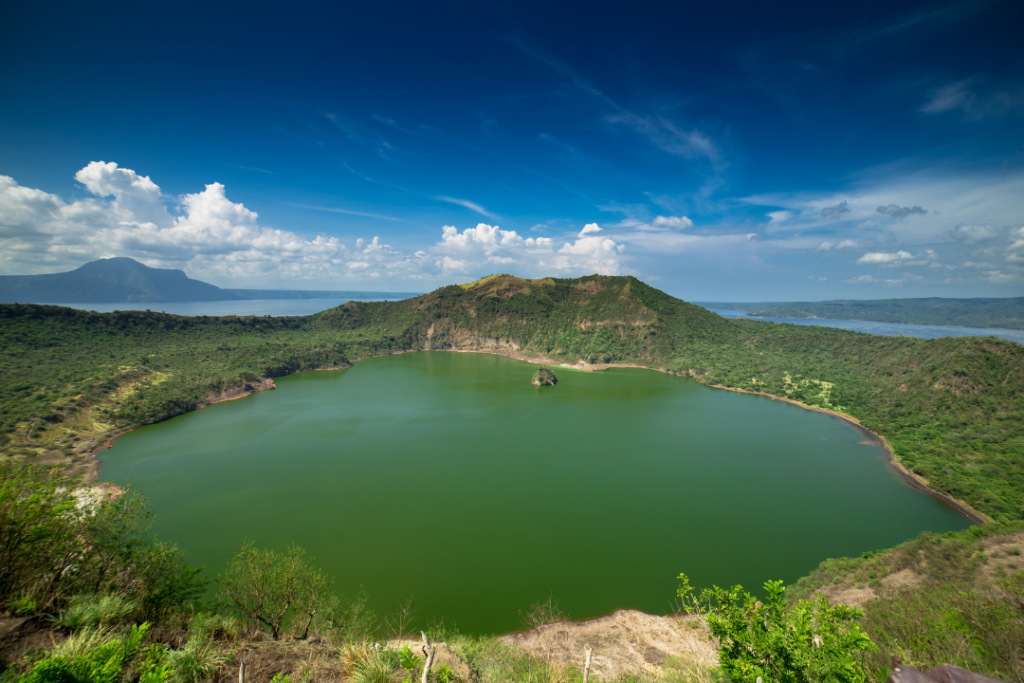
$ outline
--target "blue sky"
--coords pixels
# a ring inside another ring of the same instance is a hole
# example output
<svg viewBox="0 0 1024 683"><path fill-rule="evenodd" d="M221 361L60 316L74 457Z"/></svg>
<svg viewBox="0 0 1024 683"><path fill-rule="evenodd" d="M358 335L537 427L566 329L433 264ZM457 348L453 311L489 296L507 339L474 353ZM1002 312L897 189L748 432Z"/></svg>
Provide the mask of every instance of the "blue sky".
<svg viewBox="0 0 1024 683"><path fill-rule="evenodd" d="M791 300L925 296L1021 296L1024 292L1024 7L1018 2L803 4L747 3L502 3L198 4L6 4L0 21L0 274L59 272L100 257L129 256L220 285L421 291L502 271L529 277L627 273L689 300Z"/></svg>

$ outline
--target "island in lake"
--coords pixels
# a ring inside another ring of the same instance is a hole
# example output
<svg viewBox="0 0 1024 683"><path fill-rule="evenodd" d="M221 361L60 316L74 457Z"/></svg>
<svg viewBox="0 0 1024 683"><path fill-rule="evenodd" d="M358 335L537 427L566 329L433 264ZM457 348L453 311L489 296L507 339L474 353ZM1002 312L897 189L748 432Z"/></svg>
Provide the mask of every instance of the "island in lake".
<svg viewBox="0 0 1024 683"><path fill-rule="evenodd" d="M538 386L554 386L558 380L553 371L546 366L541 366L534 375L531 384Z"/></svg>

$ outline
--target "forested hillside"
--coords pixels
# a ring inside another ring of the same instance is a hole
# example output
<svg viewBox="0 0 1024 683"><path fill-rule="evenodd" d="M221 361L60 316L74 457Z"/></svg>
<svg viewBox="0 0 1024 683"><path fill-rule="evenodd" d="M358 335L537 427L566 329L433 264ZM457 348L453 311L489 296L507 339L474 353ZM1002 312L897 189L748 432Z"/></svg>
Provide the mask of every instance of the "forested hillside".
<svg viewBox="0 0 1024 683"><path fill-rule="evenodd" d="M891 323L994 328L1024 329L1024 297L1010 298L983 298L965 299L932 297L877 300L841 300L814 302L736 303L707 304L713 307L739 309L755 316L792 318L856 320Z"/></svg>
<svg viewBox="0 0 1024 683"><path fill-rule="evenodd" d="M469 285L445 287L423 296L397 302L354 302L311 316L291 318L187 317L138 312L99 314L48 306L0 305L0 351L6 380L0 388L4 453L69 463L82 460L105 436L185 412L219 397L257 387L261 380L304 369L344 366L349 359L404 350L447 349L490 351L574 364L634 364L691 376L707 384L763 392L850 415L890 440L899 460L933 486L998 519L1024 518L1024 347L994 338L918 339L873 336L833 329L725 319L698 306L678 300L631 277L527 280L497 275Z"/></svg>

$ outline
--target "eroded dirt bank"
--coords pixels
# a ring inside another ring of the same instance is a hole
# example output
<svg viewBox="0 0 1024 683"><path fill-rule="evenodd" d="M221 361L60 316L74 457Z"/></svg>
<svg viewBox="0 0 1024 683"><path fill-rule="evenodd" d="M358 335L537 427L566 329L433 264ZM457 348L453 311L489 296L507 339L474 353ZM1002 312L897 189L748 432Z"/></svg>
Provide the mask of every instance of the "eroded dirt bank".
<svg viewBox="0 0 1024 683"><path fill-rule="evenodd" d="M623 609L603 617L578 622L564 621L547 624L531 630L500 636L499 640L522 650L533 656L582 669L585 661L585 647L592 647L592 673L602 680L612 680L625 673L659 674L669 657L688 666L707 668L717 665L717 653L703 621L693 616L657 616L634 610Z"/></svg>

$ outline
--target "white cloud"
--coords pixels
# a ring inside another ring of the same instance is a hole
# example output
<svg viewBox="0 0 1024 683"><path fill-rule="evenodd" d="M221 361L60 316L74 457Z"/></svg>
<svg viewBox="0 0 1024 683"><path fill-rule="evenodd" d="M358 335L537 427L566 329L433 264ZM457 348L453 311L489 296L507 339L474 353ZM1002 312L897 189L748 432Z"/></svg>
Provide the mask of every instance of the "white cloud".
<svg viewBox="0 0 1024 683"><path fill-rule="evenodd" d="M670 230L684 230L694 227L693 221L686 216L663 216L659 215L648 222L643 221L636 218L626 218L617 223L617 227L633 228L640 231L657 232L662 232Z"/></svg>
<svg viewBox="0 0 1024 683"><path fill-rule="evenodd" d="M857 249L861 247L855 240L845 239L838 242L826 241L823 242L819 245L818 250L823 251L831 251L832 249L845 250Z"/></svg>
<svg viewBox="0 0 1024 683"><path fill-rule="evenodd" d="M992 239L999 233L989 225L962 225L953 229L950 234L953 238L968 244L974 244Z"/></svg>
<svg viewBox="0 0 1024 683"><path fill-rule="evenodd" d="M842 281L851 284L874 284L897 285L902 283L903 279L877 279L869 275L862 275L846 280Z"/></svg>
<svg viewBox="0 0 1024 683"><path fill-rule="evenodd" d="M896 265L902 262L913 258L912 254L902 250L895 252L873 252L865 253L856 263L859 265Z"/></svg>
<svg viewBox="0 0 1024 683"><path fill-rule="evenodd" d="M76 179L95 196L67 203L55 195L21 186L10 177L0 176L0 267L9 274L64 271L100 257L129 256L155 267L183 268L194 277L245 280L266 286L281 282L391 279L436 280L460 273L473 276L499 267L529 276L550 275L554 270L574 274L623 272L622 254L625 246L602 234L598 224L589 224L558 250L550 237L527 237L483 223L465 230L444 226L439 243L410 255L375 237L346 245L335 237L320 235L310 239L289 231L261 226L258 214L240 203L231 202L223 185L213 182L200 191L171 200L163 196L158 185L149 178L111 163L93 162L77 173Z"/></svg>
<svg viewBox="0 0 1024 683"><path fill-rule="evenodd" d="M1011 230L1010 235L1011 240L1013 240L1008 247L1008 251L1013 251L1021 249L1024 249L1024 227L1022 227Z"/></svg>
<svg viewBox="0 0 1024 683"><path fill-rule="evenodd" d="M455 198L446 196L436 196L435 199L445 202L462 206L486 217L496 220L500 217L488 211L480 205L474 202L464 199Z"/></svg>
<svg viewBox="0 0 1024 683"><path fill-rule="evenodd" d="M201 192L183 195L175 202L164 197L155 181L112 163L91 162L74 177L96 196L67 203L57 196L21 186L10 177L0 176L0 263L6 272L27 273L64 271L100 257L128 256L155 267L185 268L193 277L238 278L258 284L291 280L334 280L350 278L418 277L437 269L433 260L418 256L410 258L375 238L367 244L360 240L352 251L336 238L320 235L309 240L293 232L260 226L257 213L228 199L224 185L212 182ZM176 205L178 215L172 215L167 206Z"/></svg>
<svg viewBox="0 0 1024 683"><path fill-rule="evenodd" d="M585 225L580 232L577 239L572 243L565 243L558 253L554 261L555 267L561 270L578 270L582 268L591 272L612 275L619 274L622 270L622 266L619 256L625 249L625 245L619 245L613 239L600 237L596 233L601 232L601 228L595 223Z"/></svg>
<svg viewBox="0 0 1024 683"><path fill-rule="evenodd" d="M794 216L793 212L785 210L766 213L770 218L770 222L772 224L785 222Z"/></svg>
<svg viewBox="0 0 1024 683"><path fill-rule="evenodd" d="M523 238L515 231L480 223L461 232L454 226L444 226L442 240L435 247L436 252L457 257L462 270L477 272L493 271L495 266L514 265L517 273L529 276L549 275L551 270L567 271L567 274L617 274L624 271L621 255L625 247L611 239L597 235L603 230L595 223L587 224L573 241L567 242L556 252L551 237Z"/></svg>
<svg viewBox="0 0 1024 683"><path fill-rule="evenodd" d="M844 200L834 205L822 208L821 212L821 216L828 218L837 218L850 213L847 201Z"/></svg>
<svg viewBox="0 0 1024 683"><path fill-rule="evenodd" d="M892 204L885 206L877 206L876 213L892 216L898 218L903 218L913 214L926 215L927 211L920 206L906 207L902 207L896 204Z"/></svg>
<svg viewBox="0 0 1024 683"><path fill-rule="evenodd" d="M444 254L454 254L460 257L463 267L473 264L481 265L485 263L502 264L530 263L533 259L528 257L551 253L553 240L545 237L523 238L514 231L503 230L498 227L481 223L460 233L455 226L445 226L442 231L442 241L436 245L436 250Z"/></svg>
<svg viewBox="0 0 1024 683"><path fill-rule="evenodd" d="M652 225L659 228L686 229L694 227L693 221L685 216L659 216L652 221Z"/></svg>

